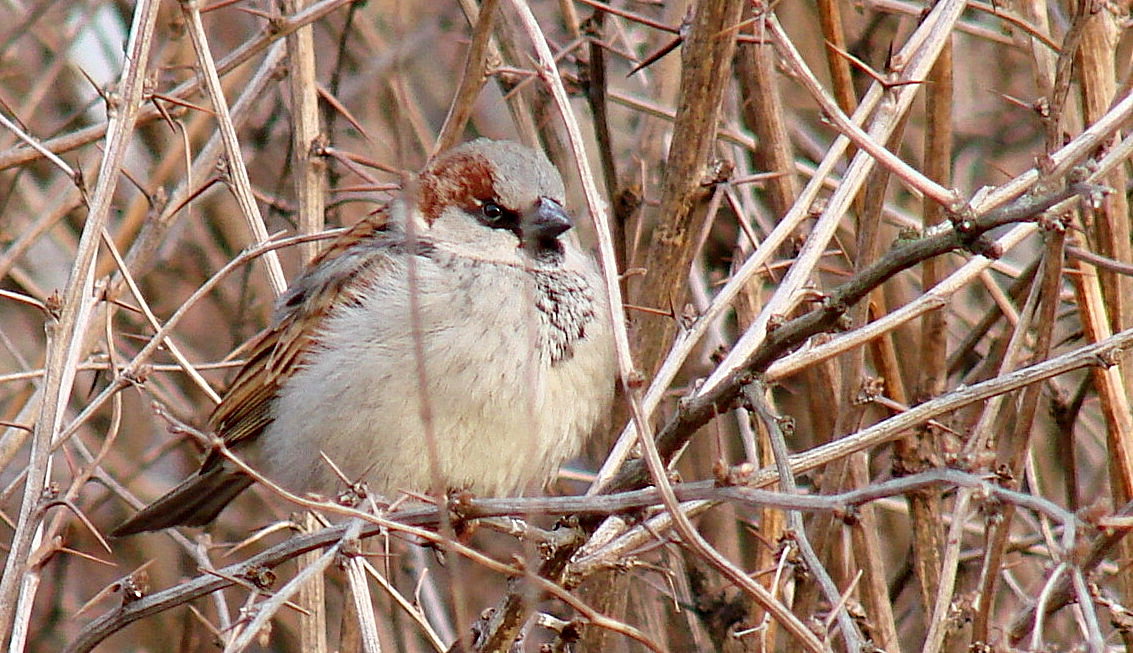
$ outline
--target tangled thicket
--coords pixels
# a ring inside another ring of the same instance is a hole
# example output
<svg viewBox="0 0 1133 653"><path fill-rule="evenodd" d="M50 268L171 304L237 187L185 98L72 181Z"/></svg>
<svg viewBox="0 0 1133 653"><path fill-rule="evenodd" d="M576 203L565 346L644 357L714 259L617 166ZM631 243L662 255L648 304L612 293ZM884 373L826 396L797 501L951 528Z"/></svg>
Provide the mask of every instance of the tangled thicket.
<svg viewBox="0 0 1133 653"><path fill-rule="evenodd" d="M5 524L0 631L13 650L266 650L281 651L428 650L561 650L1100 650L1133 644L1133 545L1122 538L1133 516L1133 360L1133 249L1128 199L1131 138L1130 2L795 1L601 2L306 0L183 3L27 0L0 10L0 505ZM541 498L453 497L443 512L410 500L382 510L368 497L348 505L284 497L264 486L237 501L212 527L108 541L99 534L194 470L211 437L197 430L242 354L238 346L265 324L277 291L320 246L319 232L355 222L389 197L437 149L479 134L541 145L564 173L582 232L623 294L629 345L618 349L624 384L607 433Z"/></svg>

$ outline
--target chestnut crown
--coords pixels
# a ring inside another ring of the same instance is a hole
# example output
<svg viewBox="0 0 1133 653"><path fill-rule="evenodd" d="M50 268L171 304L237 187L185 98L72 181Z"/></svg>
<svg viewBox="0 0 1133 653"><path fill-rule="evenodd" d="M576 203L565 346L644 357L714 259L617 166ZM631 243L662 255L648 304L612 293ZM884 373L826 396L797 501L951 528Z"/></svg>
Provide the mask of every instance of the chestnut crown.
<svg viewBox="0 0 1133 653"><path fill-rule="evenodd" d="M424 228L441 233L454 242L493 241L498 247L509 241L513 249L517 244L529 250L541 251L558 248L557 238L571 227L572 223L563 206L565 192L560 175L543 153L513 142L479 139L446 151L428 164L418 177L416 200Z"/></svg>

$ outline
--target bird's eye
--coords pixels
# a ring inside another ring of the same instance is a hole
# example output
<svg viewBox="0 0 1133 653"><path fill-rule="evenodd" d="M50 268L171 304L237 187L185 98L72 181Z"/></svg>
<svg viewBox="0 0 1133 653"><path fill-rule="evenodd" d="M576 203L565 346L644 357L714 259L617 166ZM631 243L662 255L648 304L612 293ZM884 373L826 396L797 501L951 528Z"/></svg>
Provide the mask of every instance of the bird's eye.
<svg viewBox="0 0 1133 653"><path fill-rule="evenodd" d="M482 214L487 222L492 223L499 221L505 214L504 210L497 204L493 202L485 202L482 207Z"/></svg>

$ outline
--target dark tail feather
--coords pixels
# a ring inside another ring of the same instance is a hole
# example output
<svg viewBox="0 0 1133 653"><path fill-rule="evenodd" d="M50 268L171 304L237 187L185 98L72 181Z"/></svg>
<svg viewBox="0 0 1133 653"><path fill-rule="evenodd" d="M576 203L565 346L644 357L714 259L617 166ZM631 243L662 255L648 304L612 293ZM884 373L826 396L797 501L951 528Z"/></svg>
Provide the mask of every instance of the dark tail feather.
<svg viewBox="0 0 1133 653"><path fill-rule="evenodd" d="M119 537L176 526L202 526L212 521L226 505L254 481L242 472L228 470L221 464L192 476L124 522L111 532L112 536Z"/></svg>

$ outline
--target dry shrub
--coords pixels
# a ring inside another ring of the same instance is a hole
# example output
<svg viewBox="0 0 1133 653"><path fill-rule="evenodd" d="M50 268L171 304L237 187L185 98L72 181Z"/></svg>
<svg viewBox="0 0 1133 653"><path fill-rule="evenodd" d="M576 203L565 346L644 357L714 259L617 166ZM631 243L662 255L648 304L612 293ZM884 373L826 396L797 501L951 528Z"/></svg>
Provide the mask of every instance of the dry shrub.
<svg viewBox="0 0 1133 653"><path fill-rule="evenodd" d="M477 37L460 4L374 1L118 3L8 2L0 32L0 473L7 556L0 588L0 625L13 650L372 650L427 651L476 632L463 650L506 650L520 634L525 650L814 650L875 646L888 650L1101 650L1128 642L1133 594L1125 532L1133 483L1133 417L1129 409L1133 305L1127 173L1130 148L1128 2L916 3L891 0L788 2L614 3L535 3L536 26L522 20L522 0L501 3ZM105 541L99 534L194 470L210 440L197 430L242 355L237 347L266 323L278 287L320 244L284 239L353 223L374 209L442 143L482 135L539 143L565 173L584 242L599 243L608 271L618 261L629 329L628 376L609 431L545 499L459 498L445 520L418 505L299 535L302 507L262 487L237 500L212 527ZM229 112L200 89L216 72ZM579 496L601 466L606 495ZM656 448L633 446L634 422L656 438ZM550 67L531 45L545 36L558 64ZM659 483L662 492L626 494ZM683 482L660 473L668 462Z"/></svg>

